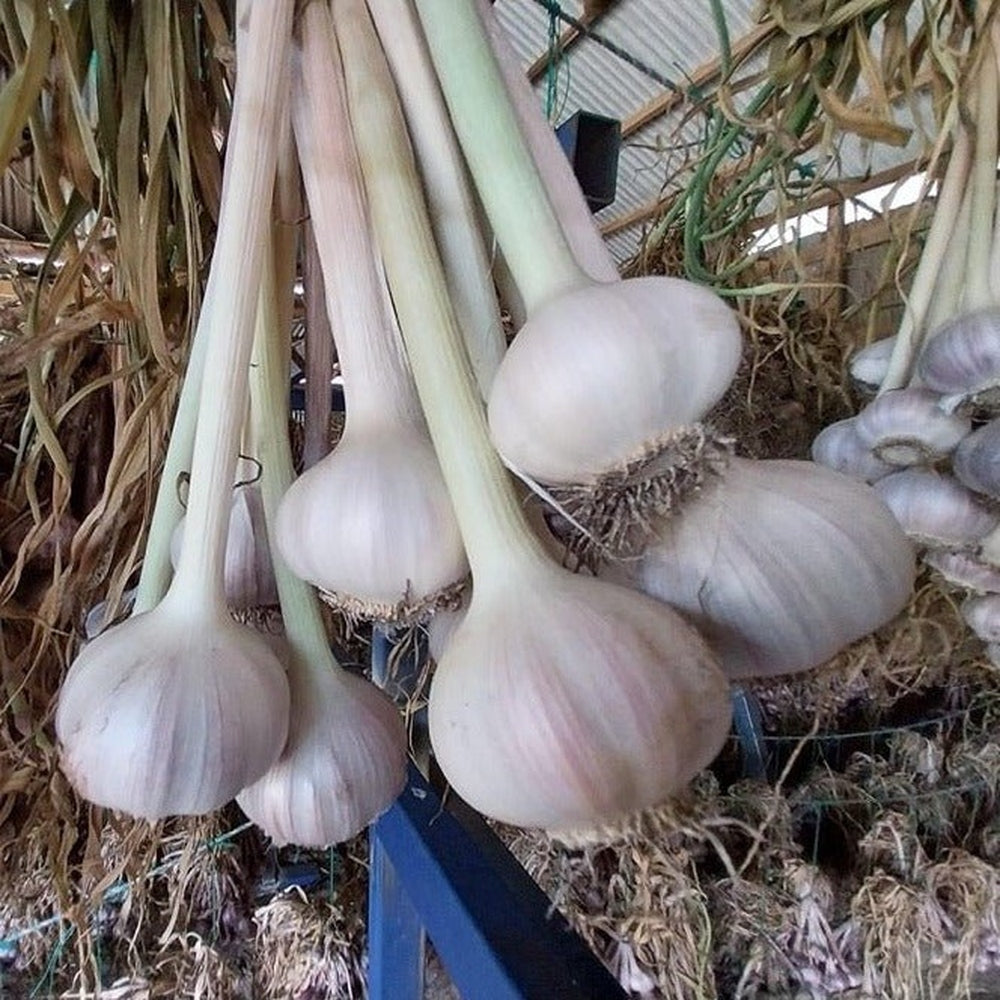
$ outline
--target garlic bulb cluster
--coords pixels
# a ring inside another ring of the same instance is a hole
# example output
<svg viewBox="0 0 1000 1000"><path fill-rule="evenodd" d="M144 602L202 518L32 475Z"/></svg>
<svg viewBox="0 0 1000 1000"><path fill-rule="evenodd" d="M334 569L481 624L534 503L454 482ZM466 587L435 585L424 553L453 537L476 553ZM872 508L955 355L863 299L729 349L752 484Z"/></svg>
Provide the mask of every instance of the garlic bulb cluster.
<svg viewBox="0 0 1000 1000"><path fill-rule="evenodd" d="M859 438L878 458L893 465L904 466L930 463L949 455L971 428L969 420L952 413L945 412L939 405L940 397L930 390L918 388L906 388L883 393L863 409L856 419L855 427Z"/></svg>
<svg viewBox="0 0 1000 1000"><path fill-rule="evenodd" d="M289 696L284 667L265 638L231 621L223 608L193 608L184 595L174 591L153 610L135 616L101 634L80 651L60 691L55 724L61 751L61 766L76 789L89 801L147 819L208 812L220 807L268 769L282 751L288 728Z"/></svg>
<svg viewBox="0 0 1000 1000"><path fill-rule="evenodd" d="M953 549L971 549L998 524L998 517L969 490L950 476L927 470L907 469L880 479L874 486L875 491L889 508L906 533L917 545Z"/></svg>
<svg viewBox="0 0 1000 1000"><path fill-rule="evenodd" d="M224 583L227 605L236 609L271 606L279 603L271 559L263 507L259 486L252 483L242 483L233 490L225 554ZM171 559L175 569L179 563L183 544L185 519L182 518L175 529L171 541Z"/></svg>
<svg viewBox="0 0 1000 1000"><path fill-rule="evenodd" d="M953 406L965 401L990 402L985 398L1000 386L1000 308L986 308L963 313L937 330L925 345L917 361L917 374L925 385L951 399Z"/></svg>
<svg viewBox="0 0 1000 1000"><path fill-rule="evenodd" d="M680 610L703 633L729 677L766 676L807 669L828 659L846 645L890 620L908 601L915 574L913 550L891 514L868 486L812 463L786 460L760 461L733 459L729 468L675 515L662 521L656 539L638 561L618 566L643 590Z"/></svg>
<svg viewBox="0 0 1000 1000"><path fill-rule="evenodd" d="M589 824L658 803L669 796L716 756L729 730L728 689L714 658L696 633L660 603L615 585L539 565L516 576L516 584L475 589L469 611L447 642L433 679L429 707L430 733L437 759L455 790L479 810L508 823L558 830Z"/></svg>
<svg viewBox="0 0 1000 1000"><path fill-rule="evenodd" d="M497 373L489 400L489 423L493 442L507 463L520 472L547 484L586 483L636 458L667 433L702 419L728 388L740 360L742 342L735 314L715 293L677 278L649 277L602 285L591 285L548 301L533 311L511 345Z"/></svg>
<svg viewBox="0 0 1000 1000"><path fill-rule="evenodd" d="M857 429L857 419L852 417L828 425L814 439L811 448L811 456L814 462L846 475L872 483L899 468L875 455L871 449L863 443Z"/></svg>

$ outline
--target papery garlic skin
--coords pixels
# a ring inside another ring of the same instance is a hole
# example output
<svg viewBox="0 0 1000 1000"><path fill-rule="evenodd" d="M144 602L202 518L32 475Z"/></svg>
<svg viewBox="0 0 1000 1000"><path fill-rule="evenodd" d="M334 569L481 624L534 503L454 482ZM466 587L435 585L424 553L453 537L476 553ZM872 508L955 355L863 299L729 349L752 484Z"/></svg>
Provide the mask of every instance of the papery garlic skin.
<svg viewBox="0 0 1000 1000"><path fill-rule="evenodd" d="M884 393L866 406L855 419L855 429L861 442L872 450L877 457L895 466L908 466L929 463L949 455L972 427L968 419L941 409L939 396L926 388L905 388Z"/></svg>
<svg viewBox="0 0 1000 1000"><path fill-rule="evenodd" d="M989 422L973 431L962 440L952 458L952 469L957 479L970 489L994 497L1000 498L1000 419Z"/></svg>
<svg viewBox="0 0 1000 1000"><path fill-rule="evenodd" d="M282 751L288 730L289 691L284 669L265 639L225 618L179 612L176 599L169 596L154 610L131 618L97 637L75 659L60 692L55 722L63 770L77 791L89 801L153 821L170 815L203 814L219 808L267 770Z"/></svg>
<svg viewBox="0 0 1000 1000"><path fill-rule="evenodd" d="M458 526L433 448L425 433L398 425L384 429L367 426L362 434L347 434L332 454L298 478L287 491L280 506L275 528L275 540L283 557L297 576L331 593L373 605L392 608L402 602L414 605L456 584L468 574L468 566Z"/></svg>
<svg viewBox="0 0 1000 1000"><path fill-rule="evenodd" d="M228 606L235 608L244 608L270 606L279 603L273 568L271 562L263 508L259 487L250 483L238 485L234 490L226 542L224 587ZM181 518L171 538L171 560L175 569L179 562L184 536L185 519Z"/></svg>
<svg viewBox="0 0 1000 1000"><path fill-rule="evenodd" d="M963 314L938 329L926 343L917 361L917 373L922 382L935 391L950 396L975 395L1000 384L1000 309L990 308Z"/></svg>
<svg viewBox="0 0 1000 1000"><path fill-rule="evenodd" d="M670 604L685 615L705 637L729 677L771 676L808 669L823 662L854 640L886 623L904 607L912 591L915 574L913 549L890 512L867 485L812 463L786 460L758 461L734 458L726 472L704 486L700 494L662 523L656 540L637 562L620 565L638 588Z"/></svg>
<svg viewBox="0 0 1000 1000"><path fill-rule="evenodd" d="M291 671L292 703L297 710L290 726L287 744L280 758L258 781L241 791L236 800L247 816L279 846L290 843L305 847L323 848L352 838L389 807L406 783L406 735L401 715L387 696L368 681L339 669L325 673L307 669Z"/></svg>
<svg viewBox="0 0 1000 1000"><path fill-rule="evenodd" d="M548 302L532 314L513 341L497 373L489 398L489 423L494 444L510 467L548 484L585 482L639 456L646 447L666 432L700 420L726 391L739 365L742 343L736 315L716 294L685 281L663 277L643 277L612 284L587 287Z"/></svg>
<svg viewBox="0 0 1000 1000"><path fill-rule="evenodd" d="M671 610L646 597L614 585L541 566L529 582L477 603L475 591L469 612L449 640L433 678L429 703L430 736L436 757L451 786L477 809L499 820L521 826L560 829L584 826L656 804L677 791L716 756L728 733L730 720L728 685L702 640Z"/></svg>
<svg viewBox="0 0 1000 1000"><path fill-rule="evenodd" d="M951 477L926 470L907 469L881 479L874 486L875 491L889 508L908 536L918 545L954 549L971 548L998 524L998 518L971 491Z"/></svg>
<svg viewBox="0 0 1000 1000"><path fill-rule="evenodd" d="M814 462L841 473L872 483L894 471L897 467L877 457L861 440L857 432L855 418L849 418L829 425L816 436L811 447L811 456Z"/></svg>

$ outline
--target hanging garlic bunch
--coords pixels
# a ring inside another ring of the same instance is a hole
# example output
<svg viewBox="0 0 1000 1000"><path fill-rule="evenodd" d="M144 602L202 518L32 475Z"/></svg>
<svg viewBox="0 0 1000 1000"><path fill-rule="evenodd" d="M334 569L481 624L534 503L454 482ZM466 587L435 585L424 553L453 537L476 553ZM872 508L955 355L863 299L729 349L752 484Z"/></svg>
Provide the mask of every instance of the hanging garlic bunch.
<svg viewBox="0 0 1000 1000"><path fill-rule="evenodd" d="M293 74L292 119L323 276L327 303L344 377L347 412L343 436L334 451L300 477L285 494L275 526L276 543L294 573L322 589L329 601L354 616L384 620L417 618L444 596L450 600L469 572L460 534L394 325L394 318L369 230L368 213L343 96L337 44L321 4L308 4L302 13Z"/></svg>
<svg viewBox="0 0 1000 1000"><path fill-rule="evenodd" d="M637 587L679 609L705 636L729 677L768 676L807 669L827 660L846 645L890 620L908 601L914 578L913 551L889 512L868 486L812 463L795 461L756 461L734 458L722 474L705 484L698 495L661 522L654 539L638 560L619 563L614 571L625 574Z"/></svg>
<svg viewBox="0 0 1000 1000"><path fill-rule="evenodd" d="M347 78L350 107L375 226L413 371L472 565L474 584L470 607L439 662L430 693L429 716L431 739L438 761L452 787L480 811L514 824L560 828L602 821L655 803L678 789L716 754L728 731L729 707L725 680L703 642L668 608L642 595L566 571L554 564L528 530L511 485L489 443L485 420L451 307L390 77L362 0L334 0L333 11ZM472 8L450 6L438 13L465 25ZM434 1L419 6L423 17L437 7Z"/></svg>
<svg viewBox="0 0 1000 1000"><path fill-rule="evenodd" d="M286 84L293 3L289 0L252 6L247 35L238 55L240 67L234 98L234 126L227 156L218 237L212 263L215 279L213 307L199 316L199 337L207 337L204 369L214 377L203 381L193 453L186 537L177 571L164 597L151 610L140 606L127 621L102 633L76 656L60 692L55 721L63 768L74 787L90 801L148 818L207 812L221 806L273 764L284 744L288 727L289 692L283 664L263 637L229 619L223 589L225 541L241 420L245 406L254 303L244 290L258 286L275 174L279 109Z"/></svg>

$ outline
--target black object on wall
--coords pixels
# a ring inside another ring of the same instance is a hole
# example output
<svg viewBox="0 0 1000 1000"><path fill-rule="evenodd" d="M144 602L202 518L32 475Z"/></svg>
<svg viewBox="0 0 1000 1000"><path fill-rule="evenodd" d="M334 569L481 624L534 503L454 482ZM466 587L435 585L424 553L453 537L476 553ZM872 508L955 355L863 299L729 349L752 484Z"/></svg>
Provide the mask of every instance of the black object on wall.
<svg viewBox="0 0 1000 1000"><path fill-rule="evenodd" d="M595 212L615 201L618 162L621 145L621 123L617 120L583 111L578 111L555 129L560 143L570 161L591 211Z"/></svg>

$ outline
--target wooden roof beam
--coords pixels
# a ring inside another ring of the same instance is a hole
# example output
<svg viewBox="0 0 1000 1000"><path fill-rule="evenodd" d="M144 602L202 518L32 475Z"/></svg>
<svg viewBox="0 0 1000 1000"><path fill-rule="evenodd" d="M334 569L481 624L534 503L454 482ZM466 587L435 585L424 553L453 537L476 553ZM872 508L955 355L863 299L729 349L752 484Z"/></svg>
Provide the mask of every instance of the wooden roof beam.
<svg viewBox="0 0 1000 1000"><path fill-rule="evenodd" d="M611 9L615 7L619 0L607 0L603 5L596 5L586 4L583 12L578 23L589 28L601 20ZM571 25L564 29L561 33L556 44L555 56L558 58L585 37L584 33L575 26ZM529 81L534 83L545 73L548 67L550 58L550 53L547 49L531 63L526 71Z"/></svg>

